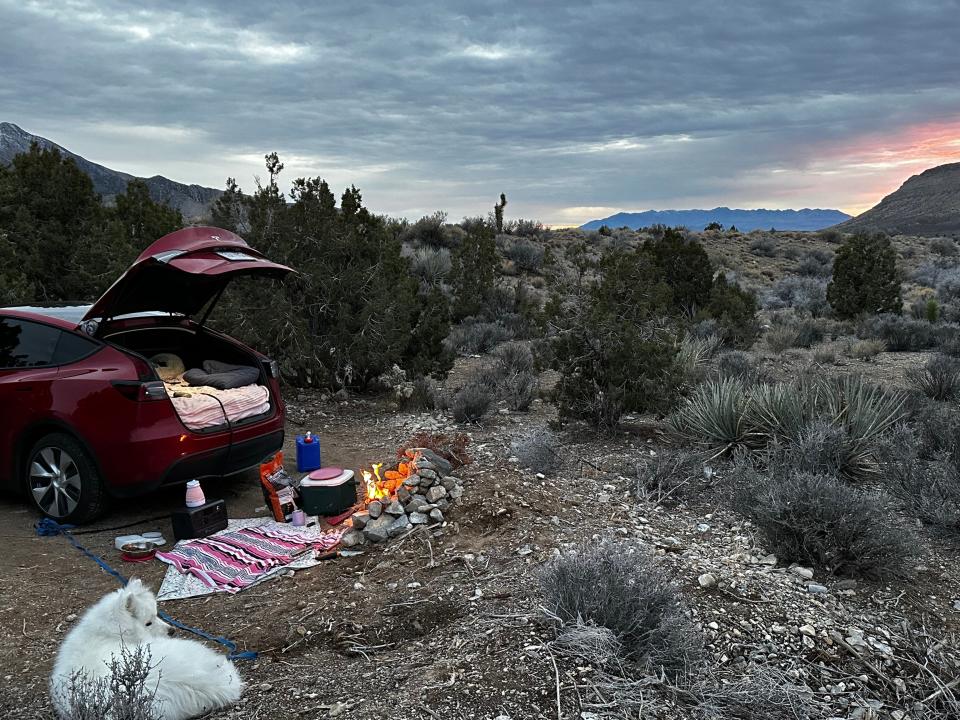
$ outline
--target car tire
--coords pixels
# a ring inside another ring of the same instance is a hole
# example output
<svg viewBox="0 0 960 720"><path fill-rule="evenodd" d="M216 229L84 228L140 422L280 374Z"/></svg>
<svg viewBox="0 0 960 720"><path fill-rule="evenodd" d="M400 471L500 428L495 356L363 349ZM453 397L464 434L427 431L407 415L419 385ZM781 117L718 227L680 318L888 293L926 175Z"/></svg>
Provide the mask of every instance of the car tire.
<svg viewBox="0 0 960 720"><path fill-rule="evenodd" d="M106 509L107 495L97 467L84 447L73 436L63 433L50 433L35 443L26 456L24 466L24 481L27 495L35 509L58 522L76 524L94 519Z"/></svg>

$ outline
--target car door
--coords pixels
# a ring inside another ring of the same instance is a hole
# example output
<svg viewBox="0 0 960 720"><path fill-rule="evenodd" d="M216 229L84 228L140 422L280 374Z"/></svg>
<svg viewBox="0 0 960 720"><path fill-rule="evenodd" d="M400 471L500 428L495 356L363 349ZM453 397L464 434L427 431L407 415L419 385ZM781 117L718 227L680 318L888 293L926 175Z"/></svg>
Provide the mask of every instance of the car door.
<svg viewBox="0 0 960 720"><path fill-rule="evenodd" d="M15 459L16 441L24 429L50 409L52 402L51 386L58 374L58 368L54 366L54 356L62 331L49 325L17 318L0 316L0 479L9 486L15 482Z"/></svg>

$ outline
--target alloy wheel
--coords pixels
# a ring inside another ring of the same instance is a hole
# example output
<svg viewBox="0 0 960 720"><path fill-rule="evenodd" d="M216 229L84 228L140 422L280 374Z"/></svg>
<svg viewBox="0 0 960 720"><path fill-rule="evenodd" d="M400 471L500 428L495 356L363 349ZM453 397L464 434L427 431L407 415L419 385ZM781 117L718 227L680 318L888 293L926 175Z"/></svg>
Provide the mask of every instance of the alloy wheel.
<svg viewBox="0 0 960 720"><path fill-rule="evenodd" d="M41 510L52 517L61 518L66 517L76 509L79 503L82 485L79 468L70 454L58 447L45 447L38 451L31 460L29 481L31 493L36 504Z"/></svg>

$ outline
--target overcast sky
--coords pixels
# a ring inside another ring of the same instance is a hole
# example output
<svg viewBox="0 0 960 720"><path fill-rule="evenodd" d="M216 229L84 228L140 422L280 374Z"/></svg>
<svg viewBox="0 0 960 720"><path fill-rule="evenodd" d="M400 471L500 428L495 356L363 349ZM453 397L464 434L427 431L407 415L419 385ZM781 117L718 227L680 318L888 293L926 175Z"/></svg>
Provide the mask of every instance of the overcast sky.
<svg viewBox="0 0 960 720"><path fill-rule="evenodd" d="M820 0L535 2L249 2L17 1L0 0L0 121L11 121L110 168L222 188L228 175L251 191L266 152L276 150L287 165L280 182L285 190L296 176L320 175L339 188L355 183L372 210L413 218L442 208L453 218L488 212L501 190L508 195L507 217L535 218L551 224L576 224L620 210L704 207L837 208L854 213L867 209L917 171L960 158L960 0Z"/></svg>

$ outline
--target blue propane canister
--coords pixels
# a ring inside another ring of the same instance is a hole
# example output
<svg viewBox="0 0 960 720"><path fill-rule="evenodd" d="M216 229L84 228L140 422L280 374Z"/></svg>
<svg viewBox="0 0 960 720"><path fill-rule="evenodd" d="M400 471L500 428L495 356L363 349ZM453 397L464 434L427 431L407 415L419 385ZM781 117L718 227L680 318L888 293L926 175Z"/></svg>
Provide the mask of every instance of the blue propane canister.
<svg viewBox="0 0 960 720"><path fill-rule="evenodd" d="M297 468L299 472L307 472L321 468L321 451L319 439L309 432L305 435L296 435L296 452Z"/></svg>

